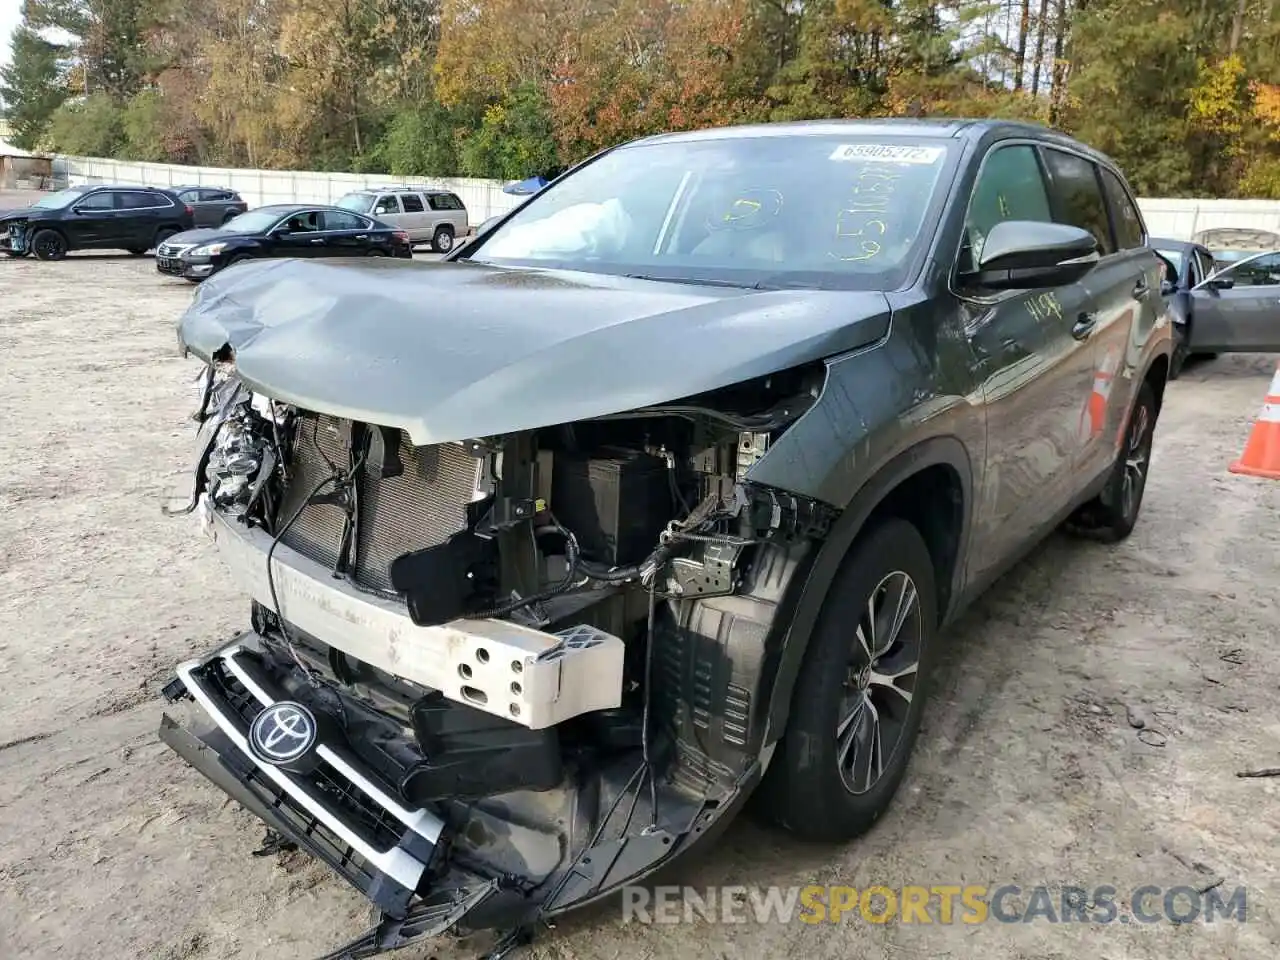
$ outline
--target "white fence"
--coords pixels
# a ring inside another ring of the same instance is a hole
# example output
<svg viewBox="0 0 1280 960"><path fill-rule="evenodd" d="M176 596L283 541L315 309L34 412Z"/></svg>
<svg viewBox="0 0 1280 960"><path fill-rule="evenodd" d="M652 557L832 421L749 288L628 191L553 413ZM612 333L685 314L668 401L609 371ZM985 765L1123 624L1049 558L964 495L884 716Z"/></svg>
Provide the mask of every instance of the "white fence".
<svg viewBox="0 0 1280 960"><path fill-rule="evenodd" d="M188 185L224 186L238 191L251 207L274 203L302 202L331 203L348 191L401 184L405 178L342 173L275 171L127 162L107 159L59 156L54 159L54 181L62 185L92 182L111 182L165 187ZM1139 204L1152 236L1189 240L1195 232L1214 227L1246 227L1280 232L1280 201L1248 200L1208 200L1191 198L1139 199ZM443 187L456 193L466 206L473 225L515 206L522 198L501 193L502 181L454 178L411 178L411 182Z"/></svg>
<svg viewBox="0 0 1280 960"><path fill-rule="evenodd" d="M333 203L348 191L409 183L442 188L456 193L466 206L473 226L494 215L511 209L524 198L502 193L503 181L457 178L398 178L389 176L326 172L280 171L189 166L121 161L110 159L58 156L53 161L55 183L61 186L89 183L113 183L162 187L206 185L235 189L251 208L274 203Z"/></svg>

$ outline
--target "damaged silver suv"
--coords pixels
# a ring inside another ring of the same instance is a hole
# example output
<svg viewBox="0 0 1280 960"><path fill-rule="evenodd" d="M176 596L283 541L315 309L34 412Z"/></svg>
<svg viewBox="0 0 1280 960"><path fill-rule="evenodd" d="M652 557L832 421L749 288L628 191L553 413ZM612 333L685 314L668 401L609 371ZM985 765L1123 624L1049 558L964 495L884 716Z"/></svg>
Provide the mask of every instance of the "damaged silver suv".
<svg viewBox="0 0 1280 960"><path fill-rule="evenodd" d="M180 668L164 694L190 717L162 719L162 739L281 838L326 862L378 906L381 921L340 955L367 956L440 932L501 931L505 949L547 919L639 881L712 837L751 797L763 814L804 837L838 843L872 827L905 775L946 623L1059 522L1111 542L1129 535L1138 519L1171 350L1170 325L1159 309L1160 267L1127 184L1106 157L1039 127L990 122L823 122L703 131L650 138L607 151L569 172L444 262L301 259L247 263L205 282L178 326L182 348L205 362L198 453L187 500L253 603L245 632Z"/></svg>

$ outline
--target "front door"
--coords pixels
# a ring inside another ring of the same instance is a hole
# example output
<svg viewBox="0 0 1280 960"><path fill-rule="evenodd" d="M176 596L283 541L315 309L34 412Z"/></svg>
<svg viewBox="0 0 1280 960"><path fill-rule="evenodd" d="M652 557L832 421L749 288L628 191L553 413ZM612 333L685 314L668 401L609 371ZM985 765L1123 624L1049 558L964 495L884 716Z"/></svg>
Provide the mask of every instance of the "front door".
<svg viewBox="0 0 1280 960"><path fill-rule="evenodd" d="M107 242L111 239L113 228L112 218L115 207L115 197L111 191L99 191L86 196L74 204L65 222L65 227L70 243L76 247L92 247Z"/></svg>
<svg viewBox="0 0 1280 960"><path fill-rule="evenodd" d="M1280 252L1273 252L1242 261L1209 278L1192 291L1190 349L1194 352L1210 353L1231 352L1280 352Z"/></svg>
<svg viewBox="0 0 1280 960"><path fill-rule="evenodd" d="M273 256L290 258L323 256L326 243L320 211L303 211L289 215L284 222L273 229L272 236L271 251Z"/></svg>
<svg viewBox="0 0 1280 960"><path fill-rule="evenodd" d="M1069 505L1075 491L1075 468L1083 442L1080 421L1093 381L1092 347L1087 333L1081 333L1080 318L1089 311L1088 293L1081 283L1048 289L1003 292L990 297L964 290L958 292L966 307L968 334L979 368L988 427L986 500L977 507L978 536L974 545L975 580L995 575ZM977 263L986 234L1000 220L1054 221L1047 186L1037 149L1029 143L997 145L983 162L966 217L967 248L960 259Z"/></svg>

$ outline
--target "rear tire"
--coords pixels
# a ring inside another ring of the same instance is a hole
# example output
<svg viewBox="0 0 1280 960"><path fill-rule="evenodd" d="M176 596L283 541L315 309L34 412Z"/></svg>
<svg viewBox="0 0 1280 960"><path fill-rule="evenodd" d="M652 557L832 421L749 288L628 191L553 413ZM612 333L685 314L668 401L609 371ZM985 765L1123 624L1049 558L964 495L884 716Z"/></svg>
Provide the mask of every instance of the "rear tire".
<svg viewBox="0 0 1280 960"><path fill-rule="evenodd" d="M1105 487L1098 497L1082 506L1067 525L1070 530L1110 543L1120 542L1131 534L1139 516L1150 466L1154 431L1158 415L1154 390L1149 382L1143 382L1126 426L1123 443Z"/></svg>
<svg viewBox="0 0 1280 960"><path fill-rule="evenodd" d="M453 248L454 242L454 232L451 226L445 225L437 228L433 236L432 245L434 251L442 254L447 253Z"/></svg>
<svg viewBox="0 0 1280 960"><path fill-rule="evenodd" d="M31 247L37 259L44 261L57 261L65 258L68 251L67 241L59 232L49 229L42 229L37 232L32 239Z"/></svg>
<svg viewBox="0 0 1280 960"><path fill-rule="evenodd" d="M869 830L888 807L904 776L920 727L936 645L936 584L931 554L916 527L903 519L889 518L858 539L831 584L796 683L788 726L752 804L759 813L803 839L842 843Z"/></svg>

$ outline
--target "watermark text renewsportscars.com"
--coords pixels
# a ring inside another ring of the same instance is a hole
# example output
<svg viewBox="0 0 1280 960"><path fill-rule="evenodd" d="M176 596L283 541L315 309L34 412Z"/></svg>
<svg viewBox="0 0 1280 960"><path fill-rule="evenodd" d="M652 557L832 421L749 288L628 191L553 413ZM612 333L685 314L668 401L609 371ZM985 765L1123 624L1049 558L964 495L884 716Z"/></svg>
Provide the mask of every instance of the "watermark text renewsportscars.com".
<svg viewBox="0 0 1280 960"><path fill-rule="evenodd" d="M1151 884L1123 891L1114 886L1046 886L934 884L893 887L876 885L860 888L839 885L775 886L760 887L739 885L702 888L671 886L622 888L623 921L646 923L789 923L822 924L847 922L925 924L1043 923L1125 924L1247 922L1247 897L1244 887L1200 889L1188 886L1159 887Z"/></svg>

